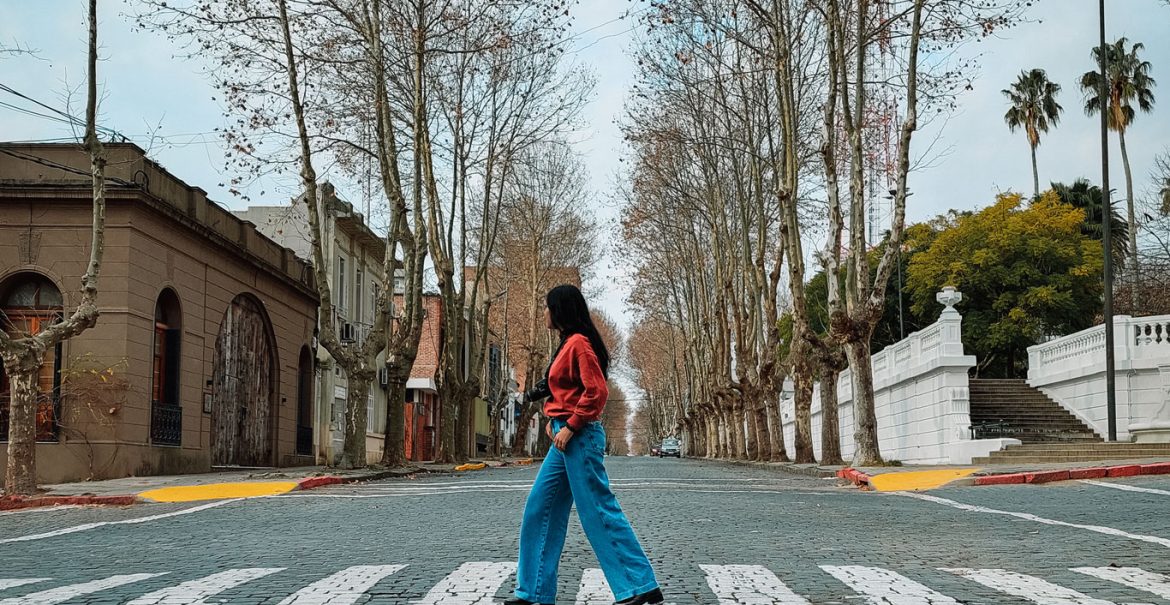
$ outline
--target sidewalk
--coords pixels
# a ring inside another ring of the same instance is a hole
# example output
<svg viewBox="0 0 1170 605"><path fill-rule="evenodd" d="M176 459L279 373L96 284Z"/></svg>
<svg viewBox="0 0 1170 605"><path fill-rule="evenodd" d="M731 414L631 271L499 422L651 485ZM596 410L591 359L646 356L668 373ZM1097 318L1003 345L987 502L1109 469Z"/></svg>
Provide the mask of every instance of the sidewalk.
<svg viewBox="0 0 1170 605"><path fill-rule="evenodd" d="M97 481L43 485L41 494L31 497L0 497L0 510L67 505L126 505L143 502L181 502L233 498L267 496L343 483L357 483L435 473L456 473L508 466L521 466L534 463L531 458L506 458L473 461L463 465L426 463L391 469L373 468L344 470L318 466L264 469L219 470L208 473L181 475L131 477Z"/></svg>
<svg viewBox="0 0 1170 605"><path fill-rule="evenodd" d="M974 486L1020 484L1037 484L1071 480L1163 474L1170 474L1170 458L1142 458L1126 460L1106 460L1094 462L1034 463L1015 465L984 465L860 467L838 467L837 476L865 489L880 491L915 491L947 486Z"/></svg>

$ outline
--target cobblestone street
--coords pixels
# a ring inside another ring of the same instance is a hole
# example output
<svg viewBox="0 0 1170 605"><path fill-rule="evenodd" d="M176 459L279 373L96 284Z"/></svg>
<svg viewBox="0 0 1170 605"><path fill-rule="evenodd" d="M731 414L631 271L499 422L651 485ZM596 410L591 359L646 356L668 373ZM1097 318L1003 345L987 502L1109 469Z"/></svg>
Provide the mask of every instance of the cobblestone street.
<svg viewBox="0 0 1170 605"><path fill-rule="evenodd" d="M1170 480L1151 478L1029 486L947 488L923 494L877 494L839 487L837 481L792 475L763 468L683 459L609 458L608 463L618 495L657 570L669 603L872 603L1162 603L1170 600ZM18 512L0 516L0 605L68 603L434 603L487 605L508 596L512 587L520 513L535 467L514 467L480 472L336 487L269 498L139 506L121 509L64 509ZM574 518L561 568L559 603L611 603L594 556Z"/></svg>

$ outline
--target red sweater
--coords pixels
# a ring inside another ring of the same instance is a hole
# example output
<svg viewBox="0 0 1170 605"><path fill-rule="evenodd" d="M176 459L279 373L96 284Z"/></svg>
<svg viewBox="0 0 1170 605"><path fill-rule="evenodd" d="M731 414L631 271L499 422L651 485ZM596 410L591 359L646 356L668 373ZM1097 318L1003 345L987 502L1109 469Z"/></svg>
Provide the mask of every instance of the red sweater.
<svg viewBox="0 0 1170 605"><path fill-rule="evenodd" d="M544 412L547 416L564 420L573 431L580 431L588 423L599 419L608 397L608 387L598 359L588 338L580 334L574 334L567 339L549 370L548 386L552 396L544 405Z"/></svg>

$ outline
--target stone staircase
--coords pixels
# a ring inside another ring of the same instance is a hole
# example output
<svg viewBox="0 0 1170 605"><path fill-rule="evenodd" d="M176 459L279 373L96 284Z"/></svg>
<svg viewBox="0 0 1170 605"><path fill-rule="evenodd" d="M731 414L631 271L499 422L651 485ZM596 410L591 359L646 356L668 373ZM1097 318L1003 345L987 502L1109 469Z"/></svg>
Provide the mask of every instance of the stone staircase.
<svg viewBox="0 0 1170 605"><path fill-rule="evenodd" d="M1135 460L1149 458L1170 459L1170 444L1106 443L1027 443L1021 445L1009 446L1003 450L994 452L986 457L977 457L972 459L972 464L1023 464L1044 463L1091 462L1110 460Z"/></svg>
<svg viewBox="0 0 1170 605"><path fill-rule="evenodd" d="M1023 445L1011 446L986 456L973 459L972 464L997 464L1087 462L1102 460L1119 460L1157 457L1170 459L1170 444L1104 443L1102 438L1072 414L1038 390L1028 386L1024 380L972 379L970 383L970 410L972 426L981 428L980 437L989 438L1001 437L1019 439Z"/></svg>

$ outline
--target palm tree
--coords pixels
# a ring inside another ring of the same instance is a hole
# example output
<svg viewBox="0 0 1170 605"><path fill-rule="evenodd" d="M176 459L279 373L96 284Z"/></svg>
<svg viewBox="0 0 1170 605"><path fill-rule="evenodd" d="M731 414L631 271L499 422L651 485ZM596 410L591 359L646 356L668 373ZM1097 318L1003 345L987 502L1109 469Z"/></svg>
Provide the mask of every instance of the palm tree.
<svg viewBox="0 0 1170 605"><path fill-rule="evenodd" d="M1140 59L1137 54L1144 49L1143 43L1134 43L1127 51L1128 39L1122 36L1115 44L1105 44L1107 94L1110 98L1106 109L1109 128L1118 133L1126 180L1128 224L1136 227L1133 182L1125 139L1126 131L1136 117L1135 102L1137 109L1147 113L1152 110L1155 100L1152 90L1156 82L1150 75L1151 63ZM1086 72L1079 82L1085 95L1085 110L1088 115L1094 115L1102 110L1101 89L1101 74L1099 70ZM1129 229L1129 256L1131 264L1136 263L1137 253L1136 228ZM1092 53L1093 60L1099 65L1101 58L1101 48L1093 48Z"/></svg>
<svg viewBox="0 0 1170 605"><path fill-rule="evenodd" d="M1091 185L1089 181L1083 178L1075 181L1071 186L1063 183L1052 183L1051 187L1062 202L1083 210L1086 216L1080 230L1085 236L1098 241L1103 240L1103 197L1099 186ZM1116 210L1112 210L1110 230L1112 254L1115 264L1121 264L1126 260L1128 249L1126 239L1130 231L1129 224L1118 215Z"/></svg>
<svg viewBox="0 0 1170 605"><path fill-rule="evenodd" d="M1034 195L1039 197L1039 182L1036 155L1036 149L1040 142L1040 133L1048 133L1049 125L1056 126L1063 108L1055 100L1061 89L1060 85L1050 81L1042 68L1020 72L1018 80L1002 92L1011 101L1011 106L1005 115L1005 121L1013 133L1019 126L1025 129L1030 147L1034 182Z"/></svg>

